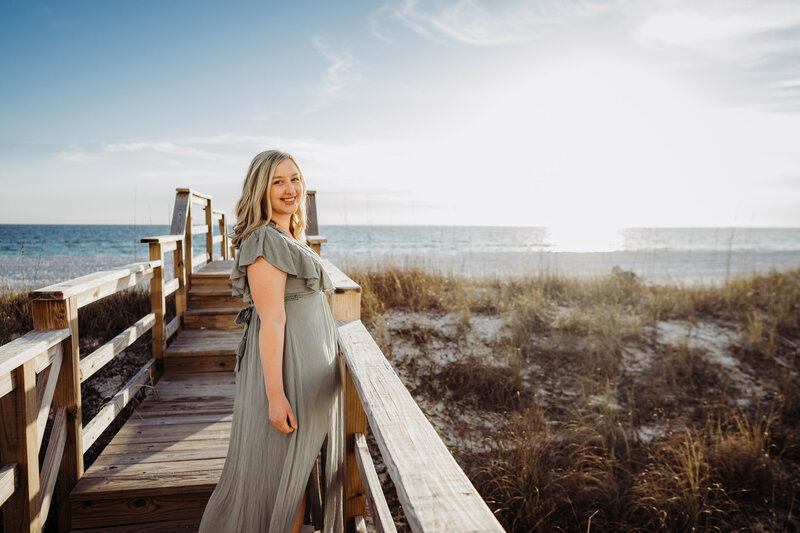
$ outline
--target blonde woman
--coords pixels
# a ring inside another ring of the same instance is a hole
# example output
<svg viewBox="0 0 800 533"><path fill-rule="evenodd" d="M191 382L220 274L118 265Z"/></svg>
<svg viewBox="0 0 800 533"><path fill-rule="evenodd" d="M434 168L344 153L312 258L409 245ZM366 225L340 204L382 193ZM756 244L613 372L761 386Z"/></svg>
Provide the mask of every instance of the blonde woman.
<svg viewBox="0 0 800 533"><path fill-rule="evenodd" d="M334 288L316 253L305 242L305 210L306 188L302 173L292 155L275 150L259 153L251 162L237 206L232 243L238 250L230 276L234 295L248 303L234 321L245 324L235 367L236 393L229 446L219 482L211 496L200 523L199 533L276 533L299 532L308 507L314 527L326 533L343 532L342 439L343 428L341 390L332 315L324 293ZM322 448L324 486L320 487L315 462Z"/></svg>

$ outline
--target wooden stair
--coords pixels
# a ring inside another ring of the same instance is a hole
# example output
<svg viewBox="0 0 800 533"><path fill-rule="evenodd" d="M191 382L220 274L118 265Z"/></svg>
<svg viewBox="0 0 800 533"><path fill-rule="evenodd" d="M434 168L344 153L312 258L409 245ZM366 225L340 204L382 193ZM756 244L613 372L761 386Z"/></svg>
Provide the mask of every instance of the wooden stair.
<svg viewBox="0 0 800 533"><path fill-rule="evenodd" d="M243 304L240 299L232 297L229 274L233 261L216 260L193 272L183 327L164 352L164 375L71 491L72 532L139 532L196 531L205 506L218 481L227 451L235 392L235 350L241 338L242 326L232 322Z"/></svg>

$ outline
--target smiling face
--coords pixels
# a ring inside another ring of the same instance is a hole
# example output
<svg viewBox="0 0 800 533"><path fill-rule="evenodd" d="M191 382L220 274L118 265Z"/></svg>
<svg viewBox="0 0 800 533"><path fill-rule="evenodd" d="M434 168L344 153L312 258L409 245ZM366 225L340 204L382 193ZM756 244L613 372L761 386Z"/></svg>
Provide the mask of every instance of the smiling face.
<svg viewBox="0 0 800 533"><path fill-rule="evenodd" d="M288 221L297 210L303 194L303 184L300 177L298 168L292 160L287 158L282 161L276 166L269 194L272 210L272 219L276 221L285 221L284 225L288 226Z"/></svg>

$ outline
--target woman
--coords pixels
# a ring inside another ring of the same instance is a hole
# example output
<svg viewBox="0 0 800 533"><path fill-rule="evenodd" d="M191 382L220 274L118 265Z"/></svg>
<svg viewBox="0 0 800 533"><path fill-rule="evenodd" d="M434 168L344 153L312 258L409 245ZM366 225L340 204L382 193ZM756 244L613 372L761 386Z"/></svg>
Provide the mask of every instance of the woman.
<svg viewBox="0 0 800 533"><path fill-rule="evenodd" d="M275 150L259 153L251 163L237 207L232 243L239 250L230 274L234 295L249 303L234 320L245 325L235 367L236 393L229 448L219 481L205 509L199 529L200 533L275 533L300 532L307 504L311 503L313 525L325 533L343 532L342 440L343 424L340 380L333 319L324 293L334 288L316 253L305 242L305 213L306 185L293 156ZM321 497L315 461L323 443L324 493Z"/></svg>

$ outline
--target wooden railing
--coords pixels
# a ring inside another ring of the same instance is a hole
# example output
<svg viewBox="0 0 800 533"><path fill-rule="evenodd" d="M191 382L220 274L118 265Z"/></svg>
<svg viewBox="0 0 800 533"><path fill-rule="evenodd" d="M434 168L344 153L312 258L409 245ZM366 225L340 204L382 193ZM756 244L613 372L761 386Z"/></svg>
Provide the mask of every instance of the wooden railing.
<svg viewBox="0 0 800 533"><path fill-rule="evenodd" d="M378 531L391 532L395 529L365 438L368 424L376 440L381 456L394 485L408 524L414 532L451 531L503 531L502 527L451 454L435 430L401 381L360 319L361 288L328 260L322 260L335 286L331 299L332 310L336 326L344 400L345 452L345 509L346 531L364 531L367 498L373 511L373 518Z"/></svg>
<svg viewBox="0 0 800 533"><path fill-rule="evenodd" d="M69 493L84 473L84 454L143 386L156 384L163 373L163 354L167 341L181 329L187 301L188 282L195 267L212 260L213 245L220 242L222 258L230 257L225 212L211 210L211 197L188 189L177 189L171 234L141 239L149 245L150 260L94 273L29 292L34 330L0 347L0 505L3 509L3 532L41 532L51 509L51 502L56 501L59 531L70 531ZM148 280L150 281L151 311L81 360L79 351L78 309ZM82 424L81 384L151 329L152 333L152 357L95 415L86 425ZM38 456L51 406L55 415L41 470ZM205 232L207 253L186 261L192 255L191 236ZM191 203L203 203L206 224L192 226ZM166 297L175 293L176 317L165 325ZM166 253L173 253L174 278L166 282L163 270ZM212 236L212 221L219 220L220 235Z"/></svg>
<svg viewBox="0 0 800 533"><path fill-rule="evenodd" d="M174 251L176 271L182 266L183 236L153 237L150 260L95 273L32 291L29 295L35 329L0 348L0 401L2 420L0 439L0 455L4 464L0 481L3 509L3 532L40 532L55 500L58 510L58 531L70 531L70 514L68 494L84 473L83 455L130 401L141 386L157 381L163 368L161 359L162 347L181 319L178 315L170 325L164 326L164 297L174 292L186 294L182 268L175 280L165 284L163 274L163 252ZM150 312L91 353L80 359L78 309L129 288L149 278L152 308ZM82 425L81 384L149 330L153 331L153 356L86 425ZM54 418L42 468L38 467L38 456L51 406Z"/></svg>

